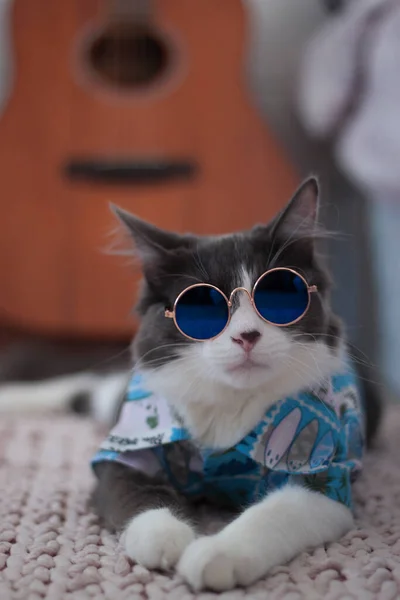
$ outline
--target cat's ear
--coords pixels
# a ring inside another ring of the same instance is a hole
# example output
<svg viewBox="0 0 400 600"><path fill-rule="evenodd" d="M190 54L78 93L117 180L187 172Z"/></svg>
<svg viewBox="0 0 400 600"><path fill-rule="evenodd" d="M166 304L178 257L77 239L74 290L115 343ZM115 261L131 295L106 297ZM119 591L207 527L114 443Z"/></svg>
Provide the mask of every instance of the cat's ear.
<svg viewBox="0 0 400 600"><path fill-rule="evenodd" d="M194 236L188 235L182 235L164 230L154 225L143 220L131 213L111 203L111 209L133 241L136 254L143 264L158 262L166 258L170 252L183 248L190 248L194 242Z"/></svg>
<svg viewBox="0 0 400 600"><path fill-rule="evenodd" d="M311 177L303 182L287 205L273 222L273 232L281 237L285 238L289 237L294 238L303 238L308 236L312 237L317 227L319 204L319 187L317 178Z"/></svg>

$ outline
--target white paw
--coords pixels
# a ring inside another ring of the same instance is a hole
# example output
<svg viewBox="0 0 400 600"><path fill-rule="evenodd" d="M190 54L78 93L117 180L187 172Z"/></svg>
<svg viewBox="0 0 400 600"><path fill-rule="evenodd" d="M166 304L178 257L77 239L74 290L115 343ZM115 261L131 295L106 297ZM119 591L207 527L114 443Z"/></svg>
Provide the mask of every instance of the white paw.
<svg viewBox="0 0 400 600"><path fill-rule="evenodd" d="M237 586L247 586L263 576L272 565L266 557L259 557L250 549L239 544L230 543L234 541L220 534L214 536L204 537L195 541L187 548L178 564L178 571L195 591L206 588L220 592L231 589Z"/></svg>
<svg viewBox="0 0 400 600"><path fill-rule="evenodd" d="M195 538L194 532L190 526L172 515L168 508L146 511L133 519L124 532L124 543L127 554L134 561L149 569L155 569L168 570L175 566L185 549Z"/></svg>

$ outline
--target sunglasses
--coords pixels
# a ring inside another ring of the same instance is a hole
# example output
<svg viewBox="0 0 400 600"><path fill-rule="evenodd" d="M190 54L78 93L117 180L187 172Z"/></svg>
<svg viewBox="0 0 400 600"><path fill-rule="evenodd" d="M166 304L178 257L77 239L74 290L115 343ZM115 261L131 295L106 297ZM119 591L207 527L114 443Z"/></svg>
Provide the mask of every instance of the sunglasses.
<svg viewBox="0 0 400 600"><path fill-rule="evenodd" d="M240 290L247 293L256 312L265 322L280 327L292 325L302 319L307 312L311 302L311 294L318 291L317 286L309 286L304 277L292 269L286 268L274 268L261 275L256 282L250 294L246 288L238 287L232 291L229 298L218 288L210 284L203 283L195 284L186 288L179 294L174 303L173 310L165 309L165 317L173 319L176 327L186 337L195 341L213 340L224 332L230 322L233 295Z"/></svg>

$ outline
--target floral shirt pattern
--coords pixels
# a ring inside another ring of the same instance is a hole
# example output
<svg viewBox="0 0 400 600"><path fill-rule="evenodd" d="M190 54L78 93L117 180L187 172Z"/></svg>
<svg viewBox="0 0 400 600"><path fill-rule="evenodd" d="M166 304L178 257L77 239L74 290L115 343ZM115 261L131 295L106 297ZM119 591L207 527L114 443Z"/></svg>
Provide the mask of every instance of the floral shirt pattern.
<svg viewBox="0 0 400 600"><path fill-rule="evenodd" d="M171 483L180 492L193 499L204 499L233 508L239 508L259 500L271 491L290 483L297 483L324 494L352 508L351 483L361 468L364 443L364 418L354 373L350 367L314 387L278 401L266 411L262 420L242 439L232 447L221 450L202 448L198 446L165 399L143 388L141 374L136 374L130 382L118 422L104 441L92 461L95 473L97 464L104 461L113 461L121 463L152 476L156 475Z"/></svg>

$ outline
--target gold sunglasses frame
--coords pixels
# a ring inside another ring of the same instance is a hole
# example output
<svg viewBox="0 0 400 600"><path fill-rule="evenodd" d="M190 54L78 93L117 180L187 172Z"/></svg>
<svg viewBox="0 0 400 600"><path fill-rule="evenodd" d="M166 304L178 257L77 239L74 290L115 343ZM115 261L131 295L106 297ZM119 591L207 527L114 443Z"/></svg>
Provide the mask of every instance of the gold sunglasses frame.
<svg viewBox="0 0 400 600"><path fill-rule="evenodd" d="M311 302L311 294L319 292L316 285L310 286L304 277L294 269L283 267L276 267L265 272L258 278L253 287L251 293L245 287L238 287L233 290L228 298L218 287L207 283L198 283L187 287L178 295L174 303L172 310L165 309L164 317L173 319L176 327L181 334L187 338L194 341L211 341L222 335L229 325L231 318L232 296L239 291L245 292L248 296L253 307L258 316L265 322L276 327L288 327L298 322L305 316L309 309ZM265 276L276 271L288 271L299 277L305 284L308 294L308 303L303 313L296 319L289 323L281 324L277 324L269 321L262 316L255 305L254 299L254 295L258 285ZM228 307L228 319L226 324L222 331L213 337L204 339L193 338L182 331L177 322L176 317L176 306L182 296L190 290L202 286L208 287L217 290L224 298Z"/></svg>

